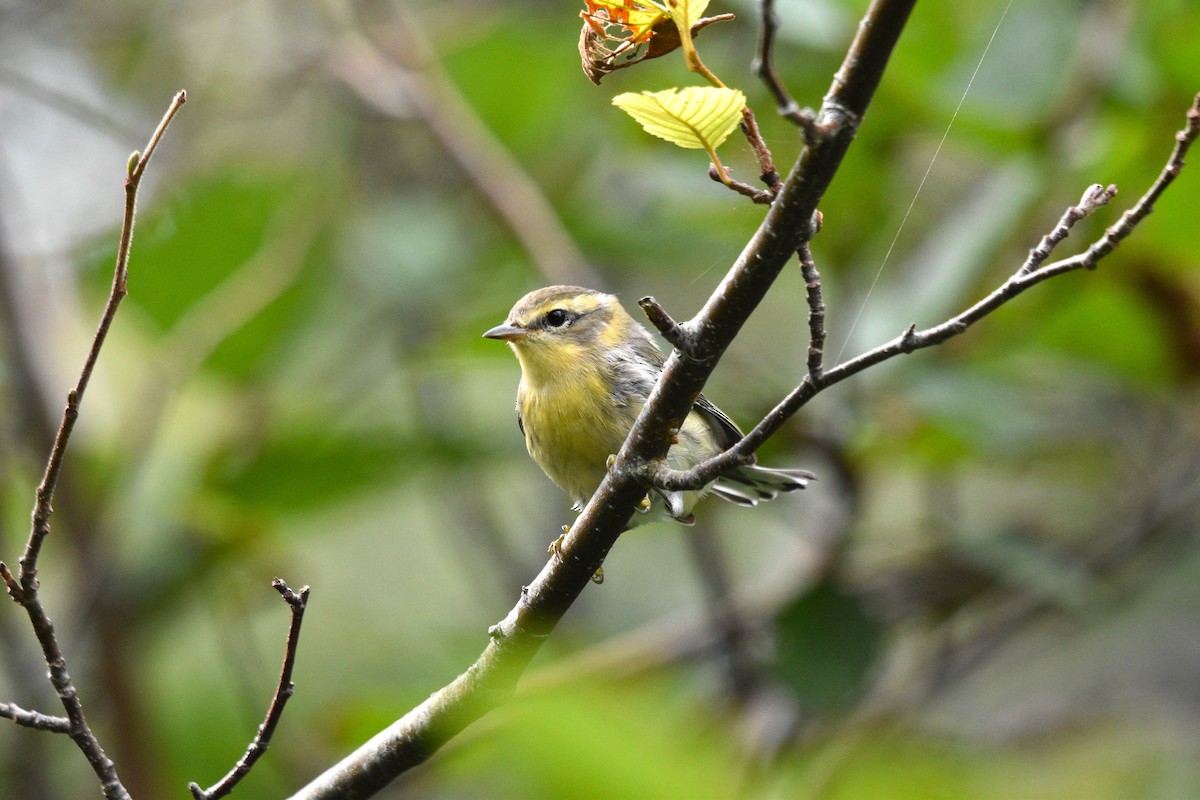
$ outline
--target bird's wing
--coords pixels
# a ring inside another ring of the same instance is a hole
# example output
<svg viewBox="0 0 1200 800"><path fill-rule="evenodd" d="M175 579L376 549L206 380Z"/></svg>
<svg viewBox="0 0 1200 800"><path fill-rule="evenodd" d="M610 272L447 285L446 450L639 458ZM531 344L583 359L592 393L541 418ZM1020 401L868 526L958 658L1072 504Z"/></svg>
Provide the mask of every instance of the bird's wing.
<svg viewBox="0 0 1200 800"><path fill-rule="evenodd" d="M701 394L697 399L692 410L699 415L712 431L717 443L722 451L727 449L742 439L744 435L735 423L722 411Z"/></svg>

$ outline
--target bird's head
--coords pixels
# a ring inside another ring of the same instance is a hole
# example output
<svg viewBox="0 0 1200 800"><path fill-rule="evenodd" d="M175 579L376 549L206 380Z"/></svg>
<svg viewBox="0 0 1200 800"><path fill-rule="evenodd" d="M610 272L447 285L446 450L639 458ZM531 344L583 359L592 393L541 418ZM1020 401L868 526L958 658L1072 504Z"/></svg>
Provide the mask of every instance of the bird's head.
<svg viewBox="0 0 1200 800"><path fill-rule="evenodd" d="M484 337L508 342L515 352L527 377L535 379L541 376L550 379L556 372L561 373L589 362L589 357L600 357L627 336L627 325L636 325L613 295L575 286L553 286L530 292L515 304L504 323L485 332Z"/></svg>

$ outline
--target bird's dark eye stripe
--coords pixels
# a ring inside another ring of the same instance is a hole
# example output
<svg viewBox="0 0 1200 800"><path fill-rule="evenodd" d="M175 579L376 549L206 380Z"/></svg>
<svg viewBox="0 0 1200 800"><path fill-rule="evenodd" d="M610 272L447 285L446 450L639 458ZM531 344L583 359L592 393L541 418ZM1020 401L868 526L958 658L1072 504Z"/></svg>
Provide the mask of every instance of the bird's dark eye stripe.
<svg viewBox="0 0 1200 800"><path fill-rule="evenodd" d="M571 320L571 316L565 309L557 308L546 313L544 318L546 326L553 327L561 327Z"/></svg>

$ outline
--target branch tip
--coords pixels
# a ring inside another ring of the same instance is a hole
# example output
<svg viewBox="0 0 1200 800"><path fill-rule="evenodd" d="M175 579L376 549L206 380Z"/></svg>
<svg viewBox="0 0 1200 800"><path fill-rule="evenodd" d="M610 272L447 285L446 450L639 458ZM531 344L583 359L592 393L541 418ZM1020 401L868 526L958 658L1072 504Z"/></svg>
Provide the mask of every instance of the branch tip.
<svg viewBox="0 0 1200 800"><path fill-rule="evenodd" d="M271 585L289 605L296 611L302 613L306 605L310 590L309 586L303 586L298 593L293 591L283 579L277 577L272 581Z"/></svg>
<svg viewBox="0 0 1200 800"><path fill-rule="evenodd" d="M238 783L247 775L258 760L267 750L288 699L294 695L295 685L291 678L294 667L300 631L310 587L304 585L298 593L291 590L283 579L276 577L270 584L289 605L291 612L291 622L288 632L282 668L266 717L242 756L228 773L208 790L202 789L196 782L189 783L189 789L196 800L216 800L231 793Z"/></svg>
<svg viewBox="0 0 1200 800"><path fill-rule="evenodd" d="M1083 194L1077 207L1085 214L1090 214L1099 208L1108 204L1117 194L1117 188L1115 184L1111 184L1106 187L1101 184L1092 184Z"/></svg>
<svg viewBox="0 0 1200 800"><path fill-rule="evenodd" d="M690 345L690 339L684 327L675 321L653 296L644 296L637 302L648 319L672 346L686 353Z"/></svg>
<svg viewBox="0 0 1200 800"><path fill-rule="evenodd" d="M810 139L812 112L799 106L774 71L773 59L775 38L780 24L780 19L774 8L774 0L760 0L760 33L758 43L758 50L752 62L752 70L763 82L775 100L777 113L800 127L804 132L806 142Z"/></svg>
<svg viewBox="0 0 1200 800"><path fill-rule="evenodd" d="M20 584L5 562L0 561L0 578L4 583L8 593L13 600L20 603L23 593Z"/></svg>

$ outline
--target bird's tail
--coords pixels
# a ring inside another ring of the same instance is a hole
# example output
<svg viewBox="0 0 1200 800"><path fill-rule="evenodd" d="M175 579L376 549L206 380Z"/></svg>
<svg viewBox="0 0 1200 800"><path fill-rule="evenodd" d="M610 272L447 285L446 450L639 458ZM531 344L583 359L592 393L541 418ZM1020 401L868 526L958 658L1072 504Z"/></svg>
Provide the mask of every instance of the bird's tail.
<svg viewBox="0 0 1200 800"><path fill-rule="evenodd" d="M711 489L712 493L725 500L744 506L753 506L772 499L782 492L789 492L805 488L809 481L816 479L812 472L800 469L776 469L753 465L746 465L734 469L721 476L713 485Z"/></svg>

